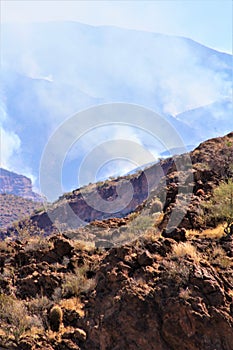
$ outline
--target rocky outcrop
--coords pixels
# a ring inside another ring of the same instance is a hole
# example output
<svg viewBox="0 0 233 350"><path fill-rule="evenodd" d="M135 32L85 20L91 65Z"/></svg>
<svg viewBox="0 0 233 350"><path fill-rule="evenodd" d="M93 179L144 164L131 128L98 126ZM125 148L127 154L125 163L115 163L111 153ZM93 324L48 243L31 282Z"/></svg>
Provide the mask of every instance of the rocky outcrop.
<svg viewBox="0 0 233 350"><path fill-rule="evenodd" d="M41 196L32 191L32 183L30 179L25 176L21 175L15 173L2 168L0 168L0 194L11 194L28 199L35 201L42 201L42 200Z"/></svg>
<svg viewBox="0 0 233 350"><path fill-rule="evenodd" d="M84 349L101 350L119 350L123 349L138 350L174 350L179 349L188 350L232 350L233 324L233 318L232 309L233 305L232 294L233 281L232 276L225 281L225 271L213 268L208 261L201 261L191 258L188 254L178 258L171 252L175 241L167 239L160 239L156 242L142 241L136 246L128 246L112 249L103 260L97 273L97 285L86 305L86 323L87 341ZM211 244L217 244L212 241L208 246L210 250ZM232 263L228 271L232 271Z"/></svg>

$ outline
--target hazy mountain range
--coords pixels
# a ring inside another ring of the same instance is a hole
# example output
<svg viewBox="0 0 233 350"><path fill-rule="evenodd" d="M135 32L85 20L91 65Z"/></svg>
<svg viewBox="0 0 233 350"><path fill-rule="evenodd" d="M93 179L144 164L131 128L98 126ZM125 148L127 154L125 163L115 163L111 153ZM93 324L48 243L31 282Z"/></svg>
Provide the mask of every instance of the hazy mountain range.
<svg viewBox="0 0 233 350"><path fill-rule="evenodd" d="M232 106L232 56L206 47L187 38L108 27L94 27L84 24L68 22L55 22L51 23L20 25L2 25L2 50L1 92L1 113L0 120L2 129L3 147L2 166L38 178L40 160L44 148L51 134L62 122L75 113L86 108L104 103L119 102L138 104L153 110L162 115L173 125L187 146L194 146L208 138L225 134L233 129ZM64 171L64 176L67 180L66 189L76 186L66 173L80 164L84 152L81 146L80 151ZM128 138L136 135L144 147L154 148L147 136L130 127ZM99 139L117 139L115 131L110 129ZM158 149L158 155L169 151L165 149ZM122 167L119 172L126 173L129 169Z"/></svg>

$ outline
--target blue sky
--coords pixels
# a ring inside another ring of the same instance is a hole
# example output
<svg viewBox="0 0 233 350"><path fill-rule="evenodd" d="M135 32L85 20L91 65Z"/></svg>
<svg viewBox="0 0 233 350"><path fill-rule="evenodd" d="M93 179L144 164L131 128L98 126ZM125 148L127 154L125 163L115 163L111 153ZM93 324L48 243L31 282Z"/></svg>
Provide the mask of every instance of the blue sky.
<svg viewBox="0 0 233 350"><path fill-rule="evenodd" d="M191 38L205 45L225 52L232 53L232 12L233 2L230 0L188 0L178 1L174 0L170 1L163 0L141 1L80 1L76 0L72 1L49 1L25 0L27 1L1 0L1 23L12 22L30 22L53 21L77 21L93 25L112 25L125 28L142 30L182 36Z"/></svg>

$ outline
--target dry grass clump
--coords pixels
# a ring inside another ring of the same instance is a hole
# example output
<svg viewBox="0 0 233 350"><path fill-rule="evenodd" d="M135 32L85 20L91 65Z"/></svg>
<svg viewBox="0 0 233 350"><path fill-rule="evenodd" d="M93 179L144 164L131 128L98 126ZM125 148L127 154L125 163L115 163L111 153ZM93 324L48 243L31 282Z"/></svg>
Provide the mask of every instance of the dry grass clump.
<svg viewBox="0 0 233 350"><path fill-rule="evenodd" d="M79 298L75 297L68 299L62 299L59 304L63 309L71 310L75 310L80 316L81 317L83 317L84 316L83 305L80 300Z"/></svg>
<svg viewBox="0 0 233 350"><path fill-rule="evenodd" d="M90 252L95 249L95 245L94 242L87 241L83 240L75 240L75 238L72 242L73 245L75 250L79 250L88 251Z"/></svg>
<svg viewBox="0 0 233 350"><path fill-rule="evenodd" d="M151 228L147 230L145 235L145 239L146 239L152 242L156 242L160 236L160 231L156 228Z"/></svg>
<svg viewBox="0 0 233 350"><path fill-rule="evenodd" d="M187 230L187 236L191 238L192 237L197 237L214 238L220 238L224 236L225 235L224 230L225 226L224 224L220 224L215 228L209 228L201 231L195 230Z"/></svg>
<svg viewBox="0 0 233 350"><path fill-rule="evenodd" d="M200 258L200 257L195 246L188 242L182 243L184 242L179 242L181 243L176 244L173 246L173 250L171 254L171 257L175 257L178 258L187 256L192 258L195 262L199 262Z"/></svg>

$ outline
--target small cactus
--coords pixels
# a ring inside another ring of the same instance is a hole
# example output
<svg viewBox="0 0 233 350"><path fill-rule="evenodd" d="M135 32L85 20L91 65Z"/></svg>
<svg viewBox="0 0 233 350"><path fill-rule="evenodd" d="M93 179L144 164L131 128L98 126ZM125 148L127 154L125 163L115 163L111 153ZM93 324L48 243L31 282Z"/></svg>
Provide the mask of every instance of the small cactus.
<svg viewBox="0 0 233 350"><path fill-rule="evenodd" d="M62 323L63 315L63 313L61 307L57 305L56 305L52 307L50 311L49 316L50 327L52 331L57 332L58 332Z"/></svg>
<svg viewBox="0 0 233 350"><path fill-rule="evenodd" d="M150 212L152 214L158 212L162 212L163 210L163 205L159 199L157 199L153 201L151 205Z"/></svg>

